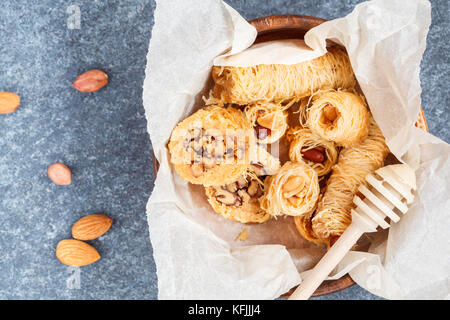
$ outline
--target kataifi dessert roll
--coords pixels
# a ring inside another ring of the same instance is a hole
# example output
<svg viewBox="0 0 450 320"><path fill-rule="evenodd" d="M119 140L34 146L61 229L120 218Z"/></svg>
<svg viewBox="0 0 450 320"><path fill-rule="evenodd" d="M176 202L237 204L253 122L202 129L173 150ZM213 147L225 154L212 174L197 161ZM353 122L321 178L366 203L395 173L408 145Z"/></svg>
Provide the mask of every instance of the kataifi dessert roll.
<svg viewBox="0 0 450 320"><path fill-rule="evenodd" d="M368 137L361 143L351 148L346 148L341 151L337 163L332 169L332 173L327 181L326 189L319 202L318 207L312 218L312 229L315 235L326 243L331 236L340 236L351 223L351 209L353 206L353 199L360 185L366 183L365 177L379 168L383 166L385 159L389 152L383 134L373 119L370 121L370 128Z"/></svg>
<svg viewBox="0 0 450 320"><path fill-rule="evenodd" d="M254 128L258 143L265 144L270 144L279 140L285 133L288 127L288 114L286 110L286 106L274 103L255 103L245 107L244 112L246 116L252 124Z"/></svg>
<svg viewBox="0 0 450 320"><path fill-rule="evenodd" d="M306 126L315 134L326 140L335 142L339 146L350 147L359 143L365 139L368 135L370 114L362 97L356 93L344 91L328 90L330 91L319 92L312 97L312 102L311 106L307 108L307 117Z"/></svg>
<svg viewBox="0 0 450 320"><path fill-rule="evenodd" d="M245 105L261 101L269 101L280 102L307 97L319 90L345 88L353 88L357 83L347 53L343 49L336 47L331 47L326 54L315 59L291 65L279 64L264 64L248 67L214 66L212 70L212 76L215 83L214 90L214 97L224 103L233 103Z"/></svg>
<svg viewBox="0 0 450 320"><path fill-rule="evenodd" d="M260 201L261 206L265 211L274 216L284 215L297 216L312 212L316 207L320 192L318 177L317 173L313 168L302 162L296 163L287 161L274 176L270 176L266 179L264 188L265 192Z"/></svg>
<svg viewBox="0 0 450 320"><path fill-rule="evenodd" d="M338 151L334 142L326 140L312 133L309 129L298 126L287 130L286 138L289 143L289 157L292 162L304 162L314 169L317 173L319 177L325 175L331 171L332 166L336 163L338 155Z"/></svg>

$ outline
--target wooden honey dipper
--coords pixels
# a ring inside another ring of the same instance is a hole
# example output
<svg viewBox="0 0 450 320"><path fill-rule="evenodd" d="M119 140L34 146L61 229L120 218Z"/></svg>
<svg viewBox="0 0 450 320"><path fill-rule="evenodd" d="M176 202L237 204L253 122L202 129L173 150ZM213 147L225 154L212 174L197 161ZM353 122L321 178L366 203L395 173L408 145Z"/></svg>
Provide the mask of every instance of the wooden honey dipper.
<svg viewBox="0 0 450 320"><path fill-rule="evenodd" d="M361 185L358 189L359 193L363 195L363 200L358 194L354 196L353 203L357 206L351 210L352 218L352 223L332 246L289 298L289 300L304 300L308 299L342 259L364 233L369 232L376 232L379 225L384 229L389 228L390 224L385 220L388 218L394 222L399 222L400 217L395 211L405 214L408 209L408 205L412 203L415 198L411 190L416 190L416 180L414 170L405 164L397 164L383 167L375 171L376 175L370 174L366 176L367 186Z"/></svg>

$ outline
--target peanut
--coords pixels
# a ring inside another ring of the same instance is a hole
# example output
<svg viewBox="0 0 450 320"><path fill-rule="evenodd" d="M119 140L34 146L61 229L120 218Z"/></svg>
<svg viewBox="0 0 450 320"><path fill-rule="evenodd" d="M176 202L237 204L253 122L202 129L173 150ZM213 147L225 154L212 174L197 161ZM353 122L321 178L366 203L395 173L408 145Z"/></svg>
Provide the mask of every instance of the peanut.
<svg viewBox="0 0 450 320"><path fill-rule="evenodd" d="M73 87L74 87L81 92L94 92L99 90L105 86L108 82L108 75L101 70L93 69L82 74L78 77L76 79L73 83Z"/></svg>
<svg viewBox="0 0 450 320"><path fill-rule="evenodd" d="M204 170L203 165L198 163L194 163L191 167L191 170L194 177L199 177L203 174Z"/></svg>
<svg viewBox="0 0 450 320"><path fill-rule="evenodd" d="M297 206L300 204L301 200L300 198L296 196L292 196L287 199L288 201L291 205L296 207Z"/></svg>
<svg viewBox="0 0 450 320"><path fill-rule="evenodd" d="M257 137L259 140L263 140L267 138L271 133L271 129L261 126L260 127L259 125L255 127Z"/></svg>
<svg viewBox="0 0 450 320"><path fill-rule="evenodd" d="M313 149L311 149L304 151L303 150L301 151L303 158L304 158L310 161L318 163L323 163L325 160L325 154L316 148Z"/></svg>
<svg viewBox="0 0 450 320"><path fill-rule="evenodd" d="M337 117L338 116L336 108L332 106L328 105L323 108L323 114L328 121L333 122Z"/></svg>
<svg viewBox="0 0 450 320"><path fill-rule="evenodd" d="M19 107L20 103L20 96L14 93L8 92L0 92L0 114L8 114L14 112Z"/></svg>
<svg viewBox="0 0 450 320"><path fill-rule="evenodd" d="M283 192L288 193L296 189L300 186L301 182L301 178L297 176L292 176L288 178L286 182L283 186L282 188Z"/></svg>
<svg viewBox="0 0 450 320"><path fill-rule="evenodd" d="M257 123L261 126L265 127L266 128L272 129L274 125L274 114L272 113L270 114L264 115L257 118Z"/></svg>
<svg viewBox="0 0 450 320"><path fill-rule="evenodd" d="M71 176L72 174L70 169L65 165L61 163L54 163L48 167L48 175L49 177L55 184L64 186L72 184L71 183Z"/></svg>

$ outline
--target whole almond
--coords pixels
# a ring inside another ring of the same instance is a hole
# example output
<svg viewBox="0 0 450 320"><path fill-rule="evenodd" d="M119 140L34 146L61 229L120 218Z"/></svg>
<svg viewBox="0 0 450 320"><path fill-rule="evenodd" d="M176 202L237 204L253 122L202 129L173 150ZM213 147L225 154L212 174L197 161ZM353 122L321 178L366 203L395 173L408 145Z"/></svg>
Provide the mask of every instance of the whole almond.
<svg viewBox="0 0 450 320"><path fill-rule="evenodd" d="M67 239L59 242L56 249L56 256L59 261L64 264L71 266L83 266L91 264L99 260L100 256L98 252L95 248L88 244L82 241L71 239Z"/></svg>
<svg viewBox="0 0 450 320"><path fill-rule="evenodd" d="M107 232L110 228L112 224L113 220L107 216L103 214L91 214L80 219L73 225L72 230L72 235L75 239L84 240L92 240L97 238L101 236Z"/></svg>
<svg viewBox="0 0 450 320"><path fill-rule="evenodd" d="M105 86L108 82L108 75L101 70L97 69L93 69L84 73L77 77L73 83L73 87L74 87L81 92L94 92L99 90Z"/></svg>
<svg viewBox="0 0 450 320"><path fill-rule="evenodd" d="M70 169L65 165L61 163L54 163L48 167L48 175L49 177L55 184L64 186L72 184L71 183L71 176L72 174Z"/></svg>
<svg viewBox="0 0 450 320"><path fill-rule="evenodd" d="M20 103L20 96L14 93L8 92L0 92L0 114L8 114L14 112L19 107Z"/></svg>

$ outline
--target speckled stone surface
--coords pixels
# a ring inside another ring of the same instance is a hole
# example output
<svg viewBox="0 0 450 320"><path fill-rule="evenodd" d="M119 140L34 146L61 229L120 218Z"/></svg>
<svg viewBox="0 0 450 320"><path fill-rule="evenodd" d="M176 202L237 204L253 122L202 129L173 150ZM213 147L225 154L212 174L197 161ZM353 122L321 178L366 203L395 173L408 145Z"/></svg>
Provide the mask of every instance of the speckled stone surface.
<svg viewBox="0 0 450 320"><path fill-rule="evenodd" d="M0 13L0 90L19 93L23 101L18 111L9 115L0 115L0 299L157 299L157 278L146 221L145 206L152 189L153 177L151 158L152 148L146 129L146 121L141 97L147 49L153 23L154 1L132 0L82 1L42 0L3 0ZM428 47L422 63L422 104L431 132L445 141L450 142L449 117L449 69L449 1L432 1L432 24L428 38ZM100 238L91 242L100 252L102 259L93 265L81 268L66 267L55 259L55 247L60 240L70 237L71 226L78 218L91 213L106 213L115 220L111 230ZM303 14L332 19L348 14L359 1L304 0L286 1L233 0L227 2L248 19L275 14ZM80 93L72 88L71 84L77 75L92 68L104 69L110 77L110 83L98 93ZM50 183L46 173L47 166L56 161L65 162L73 171L73 184L67 187L60 187ZM353 287L320 299L378 299L358 286ZM81 13L80 29L69 29L67 22L73 11L67 11L70 5L78 5Z"/></svg>

